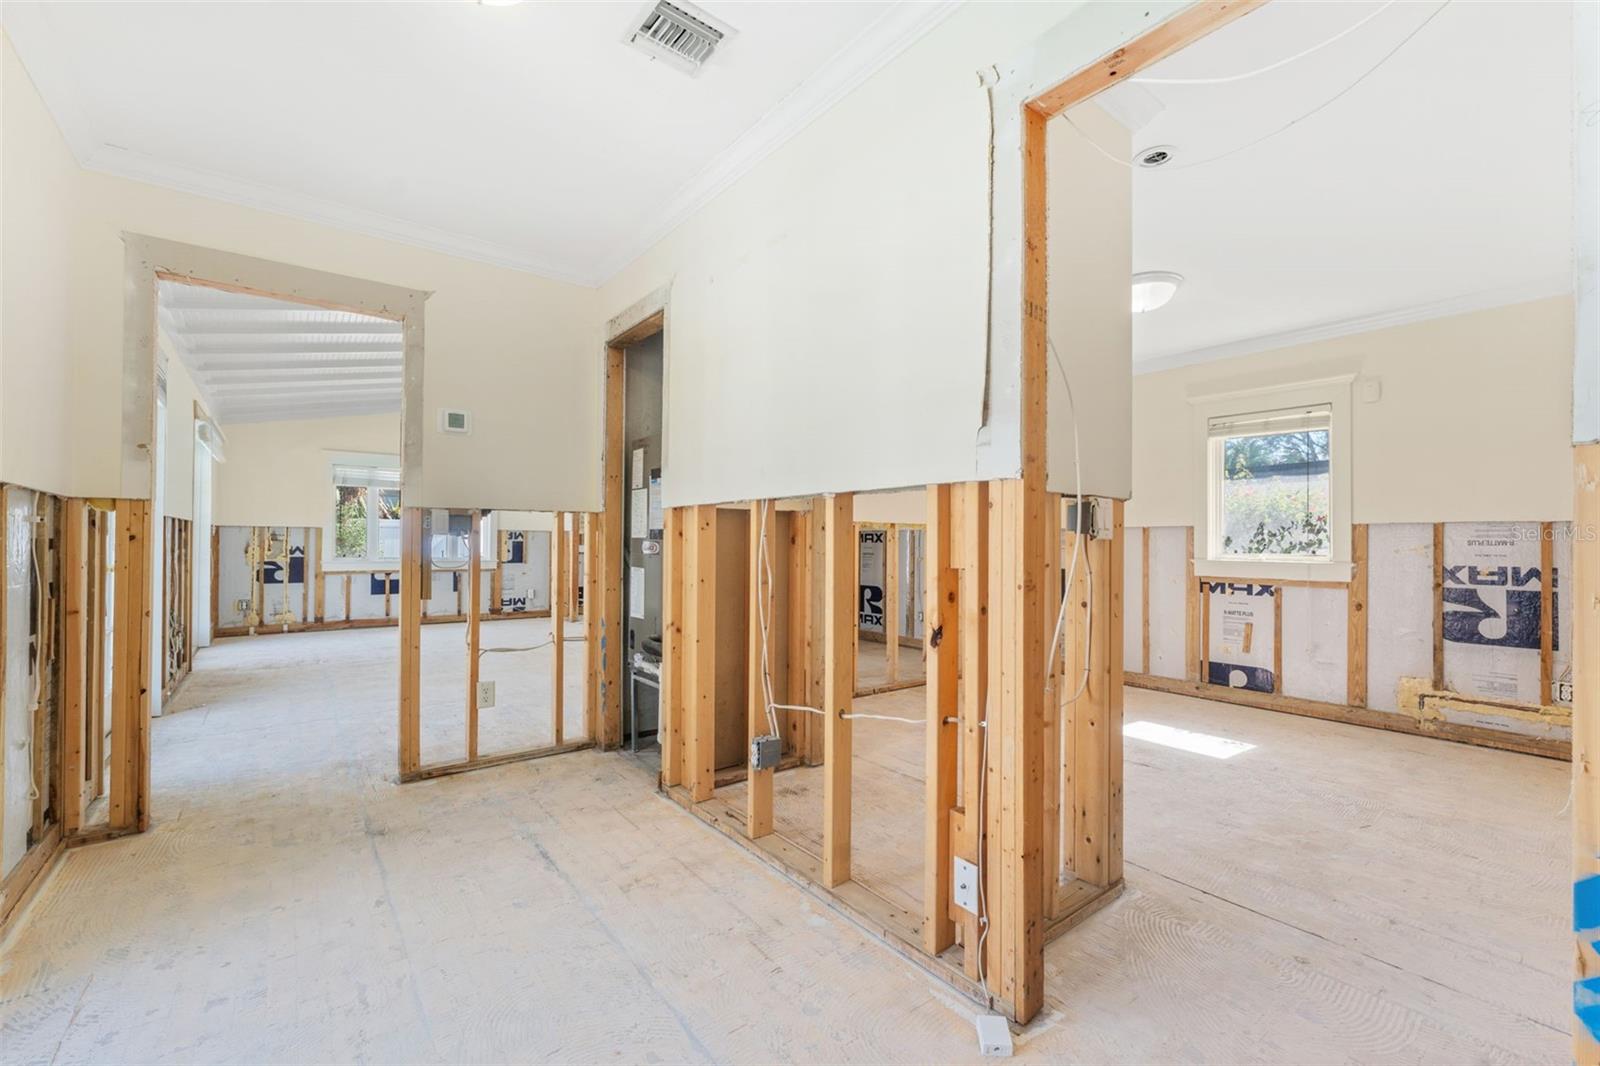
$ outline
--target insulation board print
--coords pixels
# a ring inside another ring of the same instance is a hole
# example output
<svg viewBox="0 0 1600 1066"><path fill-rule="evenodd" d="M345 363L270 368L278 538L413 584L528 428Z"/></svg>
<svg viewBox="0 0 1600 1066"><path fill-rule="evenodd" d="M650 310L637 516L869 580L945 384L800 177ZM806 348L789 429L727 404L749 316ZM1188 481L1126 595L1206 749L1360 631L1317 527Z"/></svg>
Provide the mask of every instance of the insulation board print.
<svg viewBox="0 0 1600 1066"><path fill-rule="evenodd" d="M1443 626L1445 687L1463 695L1538 704L1546 694L1540 693L1541 596L1544 577L1540 570L1540 527L1539 523L1450 523L1445 525L1443 571Z"/></svg>
<svg viewBox="0 0 1600 1066"><path fill-rule="evenodd" d="M1210 582L1206 586L1206 608L1209 613L1209 636L1207 680L1210 684L1267 693L1274 691L1274 638L1275 586L1269 584Z"/></svg>

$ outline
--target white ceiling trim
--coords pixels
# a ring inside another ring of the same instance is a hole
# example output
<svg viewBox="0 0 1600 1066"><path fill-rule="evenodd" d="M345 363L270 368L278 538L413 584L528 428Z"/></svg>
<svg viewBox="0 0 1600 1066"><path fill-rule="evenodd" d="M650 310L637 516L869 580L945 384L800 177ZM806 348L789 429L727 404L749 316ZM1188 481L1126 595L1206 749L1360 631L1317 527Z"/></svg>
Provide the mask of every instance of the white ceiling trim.
<svg viewBox="0 0 1600 1066"><path fill-rule="evenodd" d="M666 202L660 222L605 259L597 271L597 284L612 278L843 98L960 8L965 0L943 0L934 3L908 2L895 5L781 101Z"/></svg>
<svg viewBox="0 0 1600 1066"><path fill-rule="evenodd" d="M1470 294L1429 303L1238 340L1215 346L1134 361L1132 373L1139 375L1300 345L1571 293L1571 277L1553 277L1533 282Z"/></svg>
<svg viewBox="0 0 1600 1066"><path fill-rule="evenodd" d="M28 70L80 166L96 172L173 189L216 200L588 287L597 287L617 273L960 7L964 0L898 3L767 113L667 202L659 223L587 270L545 259L513 247L467 237L335 201L309 196L191 167L172 164L102 142L68 78L39 5L0 2L0 19L21 56L37 60Z"/></svg>

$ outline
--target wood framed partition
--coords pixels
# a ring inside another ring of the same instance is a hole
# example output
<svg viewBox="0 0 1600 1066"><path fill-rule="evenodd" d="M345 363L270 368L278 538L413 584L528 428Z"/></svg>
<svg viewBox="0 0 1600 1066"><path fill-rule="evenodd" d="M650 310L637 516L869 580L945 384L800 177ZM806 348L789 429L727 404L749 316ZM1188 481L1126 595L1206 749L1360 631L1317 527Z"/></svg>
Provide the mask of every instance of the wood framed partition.
<svg viewBox="0 0 1600 1066"><path fill-rule="evenodd" d="M666 519L662 787L671 798L857 920L910 960L1020 1023L1033 1018L1044 1004L1044 941L1119 892L1122 880L1121 703L1122 504L1103 499L1108 528L1063 536L1063 499L1047 489L1045 122L1256 7L1256 2L1213 2L1187 7L1079 72L1042 70L1061 43L1030 51L1020 78L1025 94L996 104L996 183L1018 178L1020 231L995 238L1006 245L995 258L992 348L1017 357L1017 387L1006 384L1005 402L1019 405L1015 425L996 415L996 434L1016 432L1017 463L974 482L929 487L924 556L927 713L918 726L925 736L924 906L919 914L884 898L853 877L851 823L857 560L850 491L811 497L805 521L791 523L791 559L805 560L806 572L789 574L790 666L772 701L796 706L782 726L791 755L823 765L822 846L815 852L773 828L766 771L745 770L753 785L738 805L720 796L709 744L715 706L717 506L710 502L671 508ZM604 615L621 614L612 583L620 580L622 348L658 326L632 312L607 347ZM1106 581L1075 581L1070 619L1093 603L1095 625L1068 627L1067 647L1090 663L1085 683L1067 688L1066 654L1049 655L1063 546L1076 536ZM959 856L979 868L980 916L953 906L953 860ZM594 676L606 685L619 665L602 644ZM770 646L771 633L743 633L751 653ZM738 503L755 519L771 512L773 500ZM749 591L758 601L769 578L752 568ZM750 693L749 714L766 696Z"/></svg>
<svg viewBox="0 0 1600 1066"><path fill-rule="evenodd" d="M551 548L551 607L547 613L552 623L552 681L550 705L552 743L485 755L480 752L479 688L482 641L482 510L465 511L470 521L465 612L467 669L463 706L466 727L464 759L430 763L423 762L422 725L422 650L423 602L430 598L436 570L431 561L433 516L438 513L459 515L463 512L408 508L402 509L401 526L402 557L400 576L399 778L403 783L440 777L518 761L525 761L589 748L595 744L593 733L575 740L565 737L565 632L567 582L563 581L564 528L568 515L556 511Z"/></svg>

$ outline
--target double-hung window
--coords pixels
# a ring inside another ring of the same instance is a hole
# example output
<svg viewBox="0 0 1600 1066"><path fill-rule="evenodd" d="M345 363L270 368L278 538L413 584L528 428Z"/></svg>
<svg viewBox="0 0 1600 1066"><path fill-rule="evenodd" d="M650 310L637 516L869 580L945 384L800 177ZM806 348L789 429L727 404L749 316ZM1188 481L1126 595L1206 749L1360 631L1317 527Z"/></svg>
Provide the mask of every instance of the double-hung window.
<svg viewBox="0 0 1600 1066"><path fill-rule="evenodd" d="M333 467L333 556L335 560L350 563L386 563L398 561L401 547L400 523L401 513L400 473L397 466L336 463Z"/></svg>
<svg viewBox="0 0 1600 1066"><path fill-rule="evenodd" d="M1210 509L1212 558L1227 560L1329 561L1332 557L1331 518L1332 414L1329 404L1210 418L1208 425L1208 464L1214 504Z"/></svg>
<svg viewBox="0 0 1600 1066"><path fill-rule="evenodd" d="M1238 581L1349 581L1351 572L1352 462L1351 374L1280 385L1243 380L1244 387L1224 392L1190 392L1197 446L1194 568L1197 576Z"/></svg>

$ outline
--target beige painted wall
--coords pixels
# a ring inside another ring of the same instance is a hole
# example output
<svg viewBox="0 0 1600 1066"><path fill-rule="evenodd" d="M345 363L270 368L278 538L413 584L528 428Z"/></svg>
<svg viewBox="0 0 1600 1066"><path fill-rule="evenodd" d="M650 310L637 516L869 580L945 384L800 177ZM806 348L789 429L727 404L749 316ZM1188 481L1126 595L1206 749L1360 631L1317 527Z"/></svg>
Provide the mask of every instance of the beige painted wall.
<svg viewBox="0 0 1600 1066"><path fill-rule="evenodd" d="M1125 518L1130 526L1188 525L1196 521L1196 485L1202 470L1188 396L1217 382L1230 388L1289 383L1342 372L1358 374L1352 408L1354 523L1386 523L1491 520L1570 520L1570 428L1573 327L1571 297L1555 297L1139 376L1134 378L1134 492ZM1362 402L1362 382L1375 379L1381 384L1381 400Z"/></svg>
<svg viewBox="0 0 1600 1066"><path fill-rule="evenodd" d="M0 49L0 229L5 234L0 258L3 295L0 299L0 480L59 494L69 493L74 485L70 459L72 408L75 401L70 339L73 311L69 298L76 163L7 40Z"/></svg>
<svg viewBox="0 0 1600 1066"><path fill-rule="evenodd" d="M263 525L324 526L326 544L331 544L332 495L331 468L335 452L398 456L401 432L399 415L368 415L341 418L237 424L226 426L226 461L216 466L212 520L219 525Z"/></svg>
<svg viewBox="0 0 1600 1066"><path fill-rule="evenodd" d="M596 291L405 245L76 168L7 40L4 46L6 192L5 380L3 476L78 495L116 496L121 487L123 232L139 233L432 292L426 306L425 410L419 413L424 441L424 483L407 487L422 505L585 509L599 506L600 319ZM437 409L463 407L474 415L471 436L446 436L437 431ZM32 274L21 278L12 261L29 264ZM42 438L47 446L15 447Z"/></svg>
<svg viewBox="0 0 1600 1066"><path fill-rule="evenodd" d="M667 363L664 494L668 505L882 488L969 479L976 468L986 361L989 239L989 99L975 72L1017 58L1045 29L1077 13L1082 4L966 4L602 287L601 312L608 317L671 282Z"/></svg>

